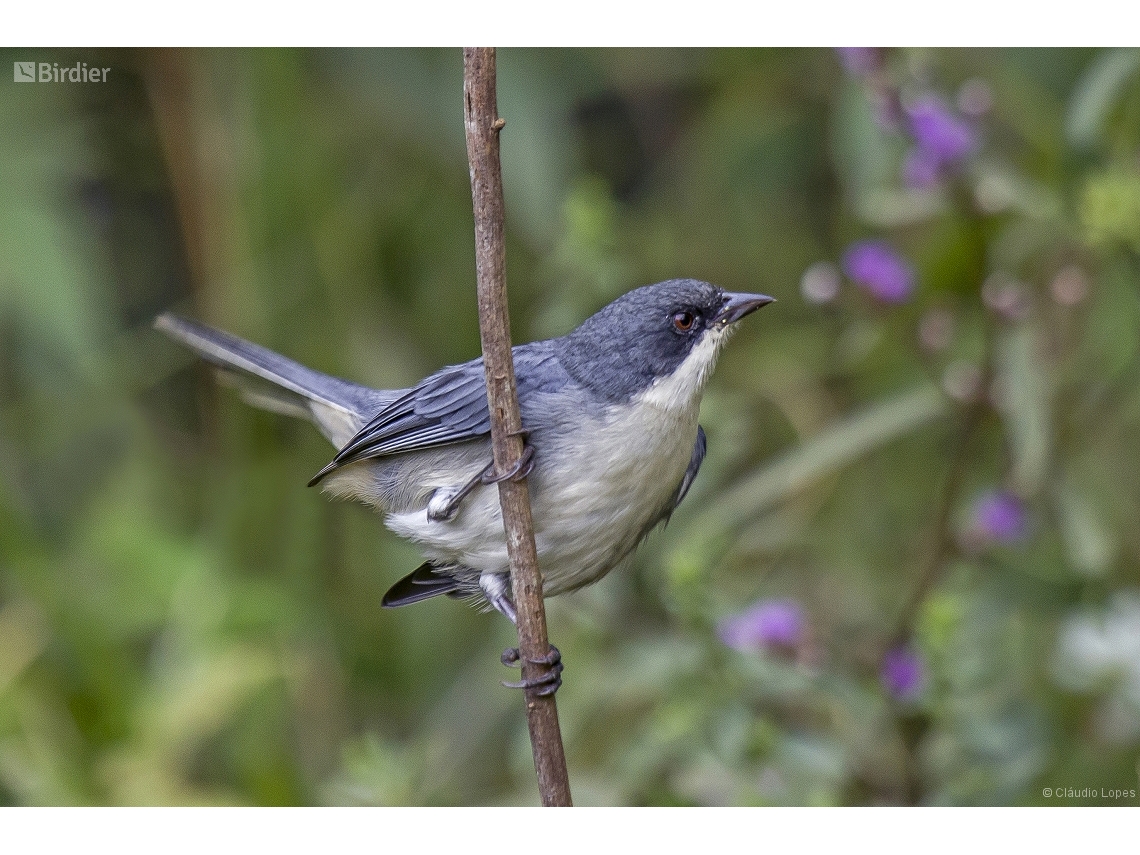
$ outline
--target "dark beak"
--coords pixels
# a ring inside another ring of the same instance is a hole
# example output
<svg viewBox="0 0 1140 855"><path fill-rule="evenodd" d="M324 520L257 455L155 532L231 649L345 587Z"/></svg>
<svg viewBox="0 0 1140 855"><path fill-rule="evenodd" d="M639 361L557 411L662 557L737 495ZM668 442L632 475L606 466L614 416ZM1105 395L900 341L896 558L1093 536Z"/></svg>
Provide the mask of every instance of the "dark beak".
<svg viewBox="0 0 1140 855"><path fill-rule="evenodd" d="M774 301L773 297L757 294L727 292L721 309L714 319L718 323L725 325L736 322L757 309Z"/></svg>

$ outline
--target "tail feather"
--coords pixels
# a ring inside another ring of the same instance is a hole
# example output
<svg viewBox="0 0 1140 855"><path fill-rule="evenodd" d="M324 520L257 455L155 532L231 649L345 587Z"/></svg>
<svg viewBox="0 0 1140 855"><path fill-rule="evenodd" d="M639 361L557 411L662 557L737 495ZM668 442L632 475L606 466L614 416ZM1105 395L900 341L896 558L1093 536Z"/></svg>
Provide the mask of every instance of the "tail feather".
<svg viewBox="0 0 1140 855"><path fill-rule="evenodd" d="M381 606L391 608L407 605L440 595L456 593L459 589L458 581L448 575L444 575L445 571L430 562L425 562L414 571L394 584L382 598Z"/></svg>
<svg viewBox="0 0 1140 855"><path fill-rule="evenodd" d="M216 366L236 375L244 397L252 405L289 415L309 417L335 446L342 447L378 411L397 396L396 392L375 390L315 371L268 349L200 323L165 312L154 321L155 327L185 345ZM272 384L272 388L263 383L251 382L251 378Z"/></svg>

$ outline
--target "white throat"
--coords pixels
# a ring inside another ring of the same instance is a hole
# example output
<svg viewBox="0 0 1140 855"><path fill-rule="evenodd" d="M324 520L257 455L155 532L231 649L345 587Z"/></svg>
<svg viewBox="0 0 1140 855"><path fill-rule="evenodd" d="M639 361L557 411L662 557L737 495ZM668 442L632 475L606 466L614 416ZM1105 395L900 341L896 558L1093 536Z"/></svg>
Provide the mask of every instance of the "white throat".
<svg viewBox="0 0 1140 855"><path fill-rule="evenodd" d="M635 400L662 409L672 411L684 410L699 403L702 393L722 349L735 330L735 325L715 326L707 330L683 361L671 375L657 379L645 390L637 395Z"/></svg>

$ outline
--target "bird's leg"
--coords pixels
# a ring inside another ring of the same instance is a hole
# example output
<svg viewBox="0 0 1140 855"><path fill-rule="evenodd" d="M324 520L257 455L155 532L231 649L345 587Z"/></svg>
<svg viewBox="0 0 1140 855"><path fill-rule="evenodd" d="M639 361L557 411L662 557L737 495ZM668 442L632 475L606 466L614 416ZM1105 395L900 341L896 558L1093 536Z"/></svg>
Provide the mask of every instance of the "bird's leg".
<svg viewBox="0 0 1140 855"><path fill-rule="evenodd" d="M483 479L489 471L493 473L493 463L487 467L457 489L450 487L443 487L436 490L429 501L426 515L431 522L443 522L452 520L457 513L461 503L475 488L484 484Z"/></svg>
<svg viewBox="0 0 1140 855"><path fill-rule="evenodd" d="M454 518L463 500L478 486L488 486L509 479L518 481L528 476L533 469L534 448L526 443L522 456L510 471L502 475L495 475L494 462L489 463L482 471L457 489L445 487L437 489L428 503L427 516L431 522L446 522ZM524 429L515 434L523 437L525 441L530 432Z"/></svg>
<svg viewBox="0 0 1140 855"><path fill-rule="evenodd" d="M534 689L539 696L553 695L562 684L561 674L564 669L560 652L555 646L551 645L549 651L545 656L527 659L530 664L547 666L548 670L540 677L511 682L503 681L503 685L508 688ZM497 573L483 573L479 580L479 585L490 604L517 626L517 613L508 593L509 583L505 574ZM501 662L510 668L520 663L522 657L518 648L507 648L501 656Z"/></svg>
<svg viewBox="0 0 1140 855"><path fill-rule="evenodd" d="M510 682L502 681L505 687L532 690L539 696L553 695L562 684L561 674L564 669L560 651L551 644L548 653L544 656L526 660L531 664L548 666L546 672L539 677ZM480 576L480 586L493 607L507 617L517 626L517 613L508 593L509 584L504 574L492 574L486 573ZM533 468L534 448L526 442L523 453L511 470L501 475L495 475L493 463L479 476L483 484L491 485L508 479L519 481L528 476ZM519 648L507 648L501 656L502 663L509 667L519 664L522 658ZM516 433L526 441L529 434L525 429Z"/></svg>
<svg viewBox="0 0 1140 855"><path fill-rule="evenodd" d="M483 572L479 578L479 586L487 600L495 609L508 618L511 622L517 626L517 616L515 608L509 594L509 576L503 573Z"/></svg>

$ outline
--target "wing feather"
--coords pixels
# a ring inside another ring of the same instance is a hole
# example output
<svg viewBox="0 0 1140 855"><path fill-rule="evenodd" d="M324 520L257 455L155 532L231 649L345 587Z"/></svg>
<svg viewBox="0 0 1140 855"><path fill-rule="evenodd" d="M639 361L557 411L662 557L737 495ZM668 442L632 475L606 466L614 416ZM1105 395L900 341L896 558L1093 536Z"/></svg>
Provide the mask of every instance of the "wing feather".
<svg viewBox="0 0 1140 855"><path fill-rule="evenodd" d="M687 494L699 471L707 450L707 442L705 433L702 426L698 425L697 437L690 463L675 492L673 500L663 513L659 521L664 520L666 525L673 512L680 504Z"/></svg>
<svg viewBox="0 0 1140 855"><path fill-rule="evenodd" d="M472 440L490 435L490 427L482 358L445 368L422 381L406 393L386 406L367 423L309 483L314 485L335 469L363 460ZM569 381L548 341L513 348L519 399Z"/></svg>

